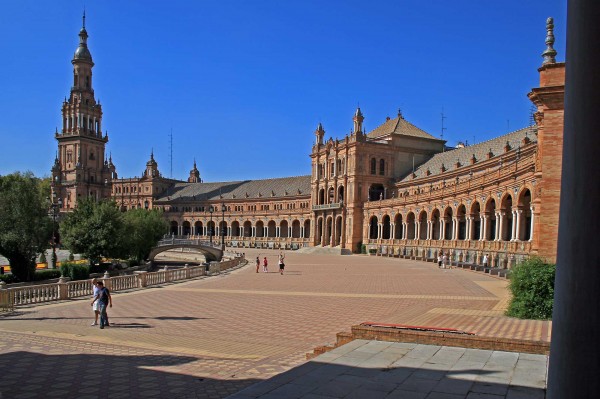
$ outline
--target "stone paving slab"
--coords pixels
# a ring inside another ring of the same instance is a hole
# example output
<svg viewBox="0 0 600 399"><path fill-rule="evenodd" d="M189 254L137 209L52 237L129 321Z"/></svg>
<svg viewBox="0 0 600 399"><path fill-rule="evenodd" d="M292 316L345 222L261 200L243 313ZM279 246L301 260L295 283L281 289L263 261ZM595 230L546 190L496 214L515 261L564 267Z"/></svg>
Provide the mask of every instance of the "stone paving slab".
<svg viewBox="0 0 600 399"><path fill-rule="evenodd" d="M393 346L383 346L378 341L356 340L335 349L291 370L293 378L285 378L287 372L271 380L261 382L230 396L229 399L268 398L297 398L301 399L320 398L376 398L469 399L515 399L519 398L540 399L545 398L548 356L536 355L535 359L526 354L422 345L415 345L405 353L392 350ZM383 366L370 361L373 357L382 355L398 366ZM507 366L506 372L494 378L493 382L484 382L498 367L500 359L503 363L501 367ZM418 359L422 366L417 368L399 366L404 358ZM463 357L485 359L475 367L471 367L471 363L462 361ZM430 367L439 361L450 366L444 372ZM306 373L300 371L305 367L314 367L319 364L318 370ZM339 368L343 363L353 363L351 367ZM529 368L536 371L528 374L522 371ZM362 358L365 353L371 354L372 358ZM338 357L331 361L333 355Z"/></svg>
<svg viewBox="0 0 600 399"><path fill-rule="evenodd" d="M251 258L267 256L271 264L276 265L278 251L246 250L250 265L223 275L124 293L115 292L109 313L113 327L101 330L89 326L92 316L89 301L84 299L18 308L14 314L0 317L0 367L4 378L0 387L3 397L182 397L223 398L259 381L271 378L291 379L290 374L312 371L304 356L318 346L333 343L336 334L366 320L394 324L421 324L466 330L481 335L549 341L550 322L516 320L502 316L507 296L506 281L463 270L440 270L432 263L370 256L332 256L286 253L286 273L255 273ZM407 344L373 342L347 358L329 353L322 358L341 362L332 374L332 381L344 374L373 379L383 385L395 381L385 376L373 376L370 368L356 366L369 361L373 367L394 367L400 370L394 377L402 379L407 371L423 365L422 354L433 356L438 350ZM428 366L433 370L448 371L448 354ZM463 357L473 362L489 360L467 349ZM21 384L23 372L31 376L33 383ZM102 381L109 381L107 393L102 390ZM535 360L540 358L530 354L522 360Z"/></svg>

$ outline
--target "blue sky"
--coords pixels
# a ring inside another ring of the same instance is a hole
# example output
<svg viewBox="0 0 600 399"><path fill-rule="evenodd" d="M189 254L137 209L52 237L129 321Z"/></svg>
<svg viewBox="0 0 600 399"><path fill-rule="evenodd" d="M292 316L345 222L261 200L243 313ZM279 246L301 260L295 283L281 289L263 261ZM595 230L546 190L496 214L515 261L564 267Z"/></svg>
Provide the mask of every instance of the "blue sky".
<svg viewBox="0 0 600 399"><path fill-rule="evenodd" d="M49 174L57 145L52 133L61 122L60 107L72 84L72 57L76 48L84 3L87 16L88 44L94 60L94 89L103 106L103 127L110 134L108 147L120 177L141 176L153 147L162 175L170 176L169 132L173 131L173 178L186 179L195 157L204 181L240 180L310 174L310 153L316 125L322 121L327 137L342 138L351 130L353 112L359 103L369 131L402 109L405 119L435 136L440 136L442 107L446 116L444 137L451 146L459 141L480 142L528 125L531 105L526 95L537 84L544 46L546 17L554 16L557 60L565 60L566 1L551 0L355 1L289 1L285 0L227 1L62 1L21 0L0 2L0 133L2 140L0 174L29 170L40 176Z"/></svg>

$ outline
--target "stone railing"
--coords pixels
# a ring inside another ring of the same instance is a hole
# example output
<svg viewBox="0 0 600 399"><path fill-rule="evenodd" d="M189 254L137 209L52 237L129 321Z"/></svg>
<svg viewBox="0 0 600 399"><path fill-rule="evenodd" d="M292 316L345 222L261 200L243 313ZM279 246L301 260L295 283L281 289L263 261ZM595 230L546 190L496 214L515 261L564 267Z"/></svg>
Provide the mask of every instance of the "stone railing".
<svg viewBox="0 0 600 399"><path fill-rule="evenodd" d="M25 305L84 297L91 297L93 292L92 280L69 281L61 277L58 283L7 288L5 283L0 281L0 311L12 310L14 306ZM214 275L244 263L245 259L240 256L230 260L219 262L211 262L210 266L196 266L162 270L154 272L136 272L132 275L111 277L107 273L100 279L111 292L144 288L149 286L190 279L208 275Z"/></svg>

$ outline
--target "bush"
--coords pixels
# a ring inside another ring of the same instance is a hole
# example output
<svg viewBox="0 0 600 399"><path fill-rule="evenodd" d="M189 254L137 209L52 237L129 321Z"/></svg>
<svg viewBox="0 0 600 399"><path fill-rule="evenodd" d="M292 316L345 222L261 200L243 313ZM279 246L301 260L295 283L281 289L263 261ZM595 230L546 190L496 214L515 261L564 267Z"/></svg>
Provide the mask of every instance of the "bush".
<svg viewBox="0 0 600 399"><path fill-rule="evenodd" d="M68 260L72 262L73 260L74 262L75 258L73 254L73 253L70 252L68 258Z"/></svg>
<svg viewBox="0 0 600 399"><path fill-rule="evenodd" d="M510 277L510 281L509 288L512 294L512 298L507 313L508 316L530 319L551 319L552 315L554 294L554 284L556 268L555 264L546 264L542 259L533 257L520 263L513 268Z"/></svg>
<svg viewBox="0 0 600 399"><path fill-rule="evenodd" d="M37 270L34 276L34 281L38 281L51 279L58 278L61 276L61 271L57 269L49 269L45 270Z"/></svg>
<svg viewBox="0 0 600 399"><path fill-rule="evenodd" d="M42 263L47 263L47 259L45 253L46 252L42 252L39 258L39 262Z"/></svg>
<svg viewBox="0 0 600 399"><path fill-rule="evenodd" d="M361 254L365 254L367 253L366 249L366 245L364 244L360 244L359 249L360 247L360 252Z"/></svg>
<svg viewBox="0 0 600 399"><path fill-rule="evenodd" d="M111 263L107 262L103 262L99 264L90 265L89 268L89 273L103 273L109 270L111 266Z"/></svg>
<svg viewBox="0 0 600 399"><path fill-rule="evenodd" d="M63 276L69 277L73 280L80 280L89 279L90 269L88 265L81 265L67 262L63 262L60 267L60 271Z"/></svg>
<svg viewBox="0 0 600 399"><path fill-rule="evenodd" d="M17 282L16 277L12 274L3 274L5 275L0 275L0 281L2 281L6 283L7 284L9 284Z"/></svg>
<svg viewBox="0 0 600 399"><path fill-rule="evenodd" d="M375 248L370 248L368 251L369 254L375 254L377 253L377 249Z"/></svg>

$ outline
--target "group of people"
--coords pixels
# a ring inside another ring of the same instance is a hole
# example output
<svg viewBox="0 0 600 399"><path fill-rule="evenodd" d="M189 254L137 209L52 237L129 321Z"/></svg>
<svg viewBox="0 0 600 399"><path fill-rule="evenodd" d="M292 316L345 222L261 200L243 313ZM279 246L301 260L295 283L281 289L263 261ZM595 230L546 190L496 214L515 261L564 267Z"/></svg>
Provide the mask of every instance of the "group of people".
<svg viewBox="0 0 600 399"><path fill-rule="evenodd" d="M284 262L285 256L283 253L280 253L278 257L278 261L279 271L281 275L283 275L285 264ZM262 261L263 267L263 271L264 273L268 273L268 261L266 256L265 256ZM260 256L256 256L256 273L259 273L259 269L261 264Z"/></svg>
<svg viewBox="0 0 600 399"><path fill-rule="evenodd" d="M93 290L93 299L91 305L94 311L95 315L95 321L90 325L94 326L98 325L98 320L100 317L100 329L104 329L105 326L110 326L106 309L108 306L112 308L112 298L109 290L104 285L102 281L95 279L92 280Z"/></svg>
<svg viewBox="0 0 600 399"><path fill-rule="evenodd" d="M438 256L438 267L444 269L448 268L452 268L452 263L448 264L448 253L445 253L441 250ZM482 260L483 266L488 268L488 264L489 260L488 254L485 254Z"/></svg>

